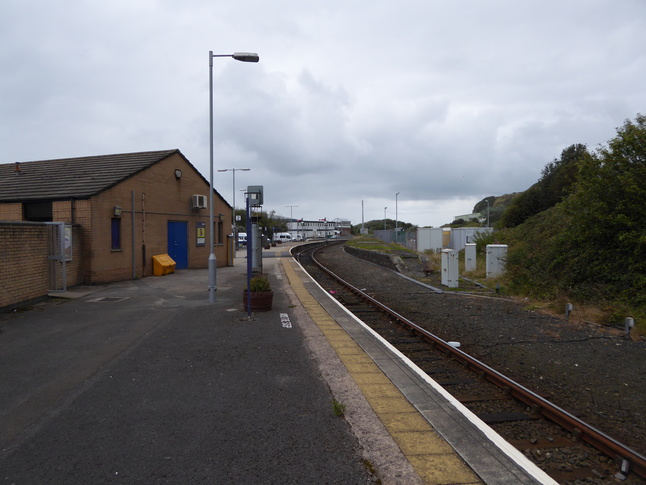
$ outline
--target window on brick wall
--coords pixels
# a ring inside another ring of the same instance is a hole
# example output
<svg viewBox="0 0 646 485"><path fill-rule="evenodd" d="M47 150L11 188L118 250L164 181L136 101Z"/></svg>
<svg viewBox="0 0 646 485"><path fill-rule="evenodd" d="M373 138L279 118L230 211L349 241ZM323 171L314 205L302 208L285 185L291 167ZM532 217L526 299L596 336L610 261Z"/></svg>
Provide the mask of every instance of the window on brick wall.
<svg viewBox="0 0 646 485"><path fill-rule="evenodd" d="M53 221L52 201L47 201L45 202L29 202L23 204L23 219L27 221L49 222Z"/></svg>
<svg viewBox="0 0 646 485"><path fill-rule="evenodd" d="M121 218L111 218L111 245L112 250L121 250Z"/></svg>
<svg viewBox="0 0 646 485"><path fill-rule="evenodd" d="M217 222L217 244L222 245L223 243L223 222Z"/></svg>

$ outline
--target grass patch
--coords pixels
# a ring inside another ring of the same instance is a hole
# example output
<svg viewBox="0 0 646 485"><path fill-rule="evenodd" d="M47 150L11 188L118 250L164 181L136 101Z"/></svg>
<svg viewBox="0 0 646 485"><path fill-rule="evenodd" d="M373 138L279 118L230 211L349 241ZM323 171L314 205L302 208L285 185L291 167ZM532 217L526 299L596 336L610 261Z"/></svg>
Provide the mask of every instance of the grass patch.
<svg viewBox="0 0 646 485"><path fill-rule="evenodd" d="M372 236L363 235L352 239L346 242L346 245L360 249L368 250L388 254L395 253L408 252L417 256L417 252L409 249L399 244L393 243L386 243Z"/></svg>
<svg viewBox="0 0 646 485"><path fill-rule="evenodd" d="M341 403L335 399L333 399L332 402L332 407L334 415L338 417L343 417L345 412L345 405Z"/></svg>

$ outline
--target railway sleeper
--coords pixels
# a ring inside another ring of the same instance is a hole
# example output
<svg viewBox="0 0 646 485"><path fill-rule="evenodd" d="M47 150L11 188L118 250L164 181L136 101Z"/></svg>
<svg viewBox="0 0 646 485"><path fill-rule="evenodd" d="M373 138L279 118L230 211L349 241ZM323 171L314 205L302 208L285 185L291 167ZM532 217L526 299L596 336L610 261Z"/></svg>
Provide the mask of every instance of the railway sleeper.
<svg viewBox="0 0 646 485"><path fill-rule="evenodd" d="M443 359L436 357L415 357L415 362L418 363L424 363L441 361ZM406 351L405 354L409 352L415 352L413 351Z"/></svg>
<svg viewBox="0 0 646 485"><path fill-rule="evenodd" d="M418 344L420 343L419 339L415 338L398 338L390 340L390 343L396 345L414 344Z"/></svg>
<svg viewBox="0 0 646 485"><path fill-rule="evenodd" d="M609 476L607 473L602 473L591 467L582 466L572 470L549 470L549 475L559 483L564 483L573 482L576 480L603 479Z"/></svg>
<svg viewBox="0 0 646 485"><path fill-rule="evenodd" d="M579 442L575 442L564 436L557 437L549 439L517 440L511 440L510 443L516 448L520 450L543 449L580 447L583 445Z"/></svg>
<svg viewBox="0 0 646 485"><path fill-rule="evenodd" d="M474 395L460 395L454 394L453 396L460 402L464 404L466 403L479 402L489 401L504 400L512 400L511 396L507 395L496 394Z"/></svg>
<svg viewBox="0 0 646 485"><path fill-rule="evenodd" d="M457 385L467 384L471 384L475 381L472 379L466 378L457 378L455 379L449 379L441 381L436 381L439 385L443 387L447 387Z"/></svg>
<svg viewBox="0 0 646 485"><path fill-rule="evenodd" d="M420 367L427 375L431 376L441 374L453 374L457 372L457 370L438 367L424 368ZM465 379L460 379L466 383L471 383L474 381L469 378ZM453 379L456 380L458 379Z"/></svg>
<svg viewBox="0 0 646 485"><path fill-rule="evenodd" d="M517 412L502 412L498 413L487 413L479 414L478 416L481 420L487 424L495 424L508 422L512 422L533 420L537 420L542 419L542 416L535 414L529 414Z"/></svg>

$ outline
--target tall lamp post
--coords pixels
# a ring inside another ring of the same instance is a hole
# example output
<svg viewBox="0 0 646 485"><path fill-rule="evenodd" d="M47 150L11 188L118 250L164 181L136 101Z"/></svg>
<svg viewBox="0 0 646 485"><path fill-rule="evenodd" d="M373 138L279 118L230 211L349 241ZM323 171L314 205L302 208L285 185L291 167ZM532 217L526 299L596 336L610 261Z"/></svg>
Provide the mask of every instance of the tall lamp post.
<svg viewBox="0 0 646 485"><path fill-rule="evenodd" d="M490 204L489 202L486 198L485 200L487 204L487 227L489 227L489 222Z"/></svg>
<svg viewBox="0 0 646 485"><path fill-rule="evenodd" d="M384 207L384 229L385 231L387 227L386 226L386 219L387 219L386 215L387 207Z"/></svg>
<svg viewBox="0 0 646 485"><path fill-rule="evenodd" d="M210 191L209 198L210 251L208 262L208 274L209 284L208 288L209 296L209 303L215 303L216 299L216 270L216 259L214 251L214 207L213 203L214 199L213 195L214 191L213 182L213 84L213 57L230 57L236 60L244 62L259 62L259 55L255 53L240 52L231 54L221 55L213 54L213 51L209 51L209 99L210 129L210 170L209 187Z"/></svg>
<svg viewBox="0 0 646 485"><path fill-rule="evenodd" d="M401 192L397 192L396 195L396 217L395 232L397 232L398 228L398 196L400 193Z"/></svg>
<svg viewBox="0 0 646 485"><path fill-rule="evenodd" d="M364 202L362 199L362 217L361 230L361 234L364 234Z"/></svg>
<svg viewBox="0 0 646 485"><path fill-rule="evenodd" d="M293 208L296 207L298 208L300 206L296 205L288 205L284 207L289 207L290 209L290 222L293 222ZM298 233L298 226L297 228L297 235Z"/></svg>
<svg viewBox="0 0 646 485"><path fill-rule="evenodd" d="M232 222L232 231L234 239L234 246L237 250L238 246L237 227L235 220L235 212L236 208L235 199L235 171L249 171L252 169L246 168L232 168L230 169L219 169L218 172L224 172L231 171L233 175L233 184L232 201L233 205Z"/></svg>

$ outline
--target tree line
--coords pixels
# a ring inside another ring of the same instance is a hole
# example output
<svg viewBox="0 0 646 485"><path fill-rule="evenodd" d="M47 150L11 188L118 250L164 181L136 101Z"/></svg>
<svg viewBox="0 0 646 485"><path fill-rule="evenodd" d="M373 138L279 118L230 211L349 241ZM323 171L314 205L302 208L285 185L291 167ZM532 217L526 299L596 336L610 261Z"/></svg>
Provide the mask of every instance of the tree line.
<svg viewBox="0 0 646 485"><path fill-rule="evenodd" d="M562 151L561 157L546 165L538 182L512 201L497 223L496 239L508 244L507 274L512 284L540 297L568 296L575 300L605 303L624 315L629 312L646 318L646 116L638 114L634 120L626 120L608 144L591 151L584 144L573 145Z"/></svg>

